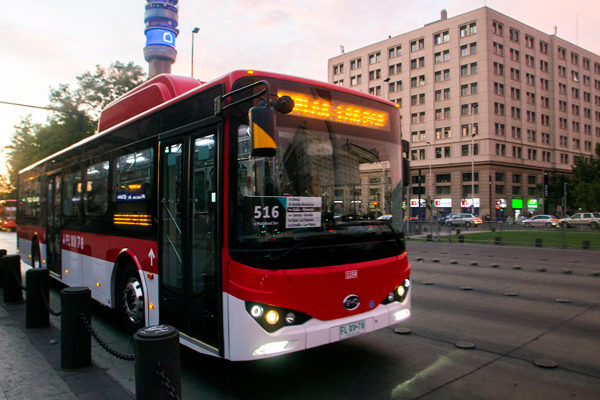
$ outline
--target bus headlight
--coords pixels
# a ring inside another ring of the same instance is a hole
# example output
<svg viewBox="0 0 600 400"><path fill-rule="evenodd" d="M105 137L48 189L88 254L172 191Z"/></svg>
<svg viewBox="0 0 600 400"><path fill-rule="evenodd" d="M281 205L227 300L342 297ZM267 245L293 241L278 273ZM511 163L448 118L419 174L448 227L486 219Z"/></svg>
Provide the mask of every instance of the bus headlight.
<svg viewBox="0 0 600 400"><path fill-rule="evenodd" d="M306 314L293 310L286 309L258 303L246 302L246 309L256 322L266 331L270 333L274 332L283 327L302 324L312 318Z"/></svg>
<svg viewBox="0 0 600 400"><path fill-rule="evenodd" d="M400 302L404 301L408 293L410 285L410 279L405 279L402 284L397 287L390 293L387 296L381 304L388 304L395 301Z"/></svg>
<svg viewBox="0 0 600 400"><path fill-rule="evenodd" d="M250 314L255 318L259 318L263 315L264 311L263 307L259 305L255 305L251 307Z"/></svg>
<svg viewBox="0 0 600 400"><path fill-rule="evenodd" d="M270 310L266 313L265 318L266 322L271 325L275 325L279 320L279 313L275 310Z"/></svg>

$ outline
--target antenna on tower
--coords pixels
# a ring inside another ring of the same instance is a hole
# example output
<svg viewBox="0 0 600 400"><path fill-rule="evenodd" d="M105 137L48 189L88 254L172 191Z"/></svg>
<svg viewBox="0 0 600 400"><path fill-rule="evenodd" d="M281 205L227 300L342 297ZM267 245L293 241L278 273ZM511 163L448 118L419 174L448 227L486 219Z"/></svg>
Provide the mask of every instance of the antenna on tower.
<svg viewBox="0 0 600 400"><path fill-rule="evenodd" d="M342 45L340 45L340 48L341 54L344 54L345 52L344 46Z"/></svg>

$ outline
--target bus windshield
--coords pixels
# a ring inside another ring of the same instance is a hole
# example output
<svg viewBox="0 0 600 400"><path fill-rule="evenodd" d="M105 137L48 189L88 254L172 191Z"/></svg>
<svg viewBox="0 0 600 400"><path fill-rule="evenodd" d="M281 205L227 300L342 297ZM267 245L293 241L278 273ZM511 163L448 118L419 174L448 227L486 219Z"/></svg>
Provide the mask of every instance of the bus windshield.
<svg viewBox="0 0 600 400"><path fill-rule="evenodd" d="M335 91L276 80L270 84L276 88L278 96L289 95L296 105L290 114L277 114L277 151L275 157L252 157L249 150L248 126L242 123L237 126L237 202L231 228L233 232L232 251L233 257L253 266L280 268L295 268L349 263L393 256L405 251L400 235L402 219L401 146L398 111L393 106Z"/></svg>

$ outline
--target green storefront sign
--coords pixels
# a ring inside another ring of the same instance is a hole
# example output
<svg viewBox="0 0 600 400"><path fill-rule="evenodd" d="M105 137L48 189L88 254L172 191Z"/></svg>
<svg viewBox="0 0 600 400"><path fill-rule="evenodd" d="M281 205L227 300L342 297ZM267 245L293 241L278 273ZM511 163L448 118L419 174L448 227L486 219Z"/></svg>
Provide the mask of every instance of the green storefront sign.
<svg viewBox="0 0 600 400"><path fill-rule="evenodd" d="M513 209L522 209L523 207L523 200L521 199L512 199L511 205Z"/></svg>
<svg viewBox="0 0 600 400"><path fill-rule="evenodd" d="M537 209L538 207L538 200L536 199L529 199L527 203L527 208L530 209Z"/></svg>

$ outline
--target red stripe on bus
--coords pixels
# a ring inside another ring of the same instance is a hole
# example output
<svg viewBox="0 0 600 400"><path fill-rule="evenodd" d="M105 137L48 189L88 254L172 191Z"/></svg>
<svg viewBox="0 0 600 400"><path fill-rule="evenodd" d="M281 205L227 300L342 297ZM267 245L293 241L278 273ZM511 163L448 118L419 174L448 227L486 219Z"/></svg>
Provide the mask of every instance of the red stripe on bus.
<svg viewBox="0 0 600 400"><path fill-rule="evenodd" d="M61 248L73 252L114 263L119 255L124 251L136 257L142 269L149 272L158 273L157 242L155 241L132 238L82 232L67 230L62 230L61 241Z"/></svg>
<svg viewBox="0 0 600 400"><path fill-rule="evenodd" d="M34 237L37 237L40 243L46 243L46 230L44 227L38 226L19 225L17 228L17 234L18 238L26 240L33 240Z"/></svg>

